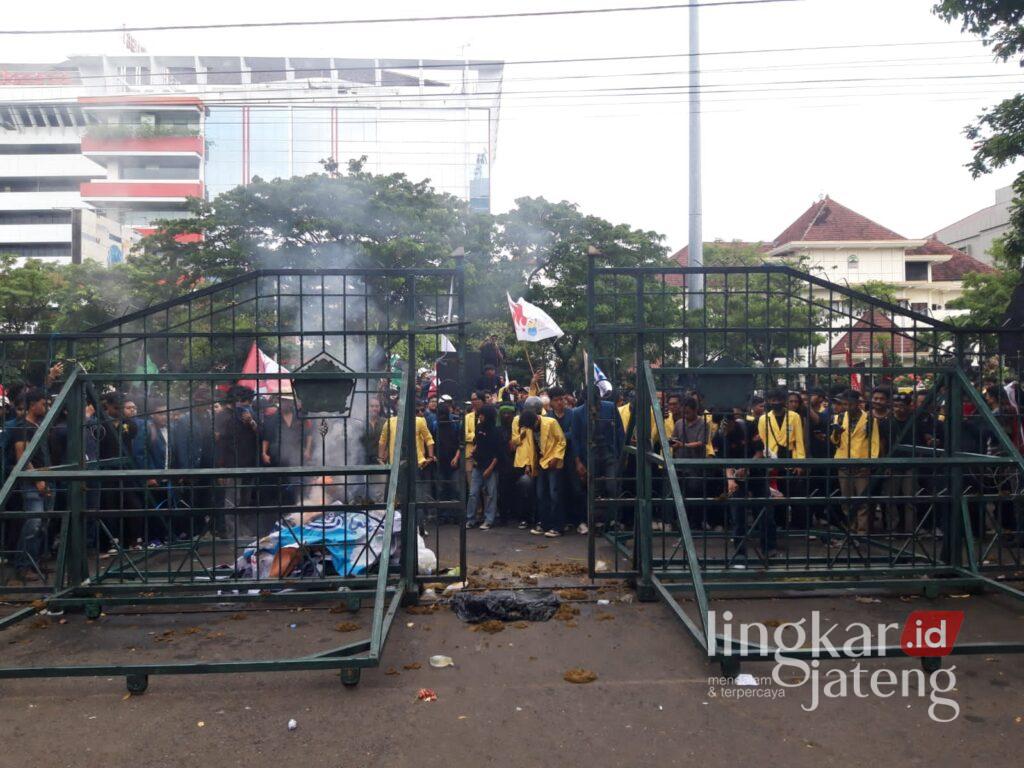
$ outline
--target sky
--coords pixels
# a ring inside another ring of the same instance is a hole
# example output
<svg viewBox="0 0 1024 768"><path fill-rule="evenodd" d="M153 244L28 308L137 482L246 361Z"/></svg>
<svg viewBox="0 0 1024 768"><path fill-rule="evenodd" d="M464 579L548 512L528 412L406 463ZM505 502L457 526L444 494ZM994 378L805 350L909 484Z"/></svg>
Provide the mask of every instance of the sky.
<svg viewBox="0 0 1024 768"><path fill-rule="evenodd" d="M993 202L995 190L1012 182L1014 169L973 180L965 167L972 153L962 129L985 108L1021 90L1024 74L1015 63L995 63L983 45L929 13L934 0L802 0L773 4L706 8L700 12L702 97L704 240L772 240L824 193L909 238L923 237ZM663 56L629 61L508 65L491 193L494 212L508 210L520 196L538 196L577 203L584 212L665 234L668 247L681 248L687 241L688 130L687 71L688 13L686 9L594 15L266 29L140 32L134 34L152 54L502 59L507 61L628 56ZM497 0L413 2L381 0L371 3L298 1L291 4L184 0L168 3L51 1L43 5L8 3L1 27L33 29L413 16L648 5L671 0ZM1 61L57 61L70 54L121 53L120 35L0 37ZM766 49L806 49L766 53Z"/></svg>

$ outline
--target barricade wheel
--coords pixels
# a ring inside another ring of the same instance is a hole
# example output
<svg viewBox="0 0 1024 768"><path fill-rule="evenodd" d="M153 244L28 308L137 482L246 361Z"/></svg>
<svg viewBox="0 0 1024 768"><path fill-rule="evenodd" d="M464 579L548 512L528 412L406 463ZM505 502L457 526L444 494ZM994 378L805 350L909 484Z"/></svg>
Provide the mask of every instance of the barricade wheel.
<svg viewBox="0 0 1024 768"><path fill-rule="evenodd" d="M942 661L941 657L922 657L920 658L922 668L925 673L931 673L940 669L942 665Z"/></svg>
<svg viewBox="0 0 1024 768"><path fill-rule="evenodd" d="M361 668L344 668L340 670L340 678L343 685L347 687L354 687L359 684L361 677Z"/></svg>
<svg viewBox="0 0 1024 768"><path fill-rule="evenodd" d="M741 663L739 658L734 656L722 656L719 661L721 672L723 677L734 678L739 675L741 668Z"/></svg>
<svg viewBox="0 0 1024 768"><path fill-rule="evenodd" d="M357 597L348 597L346 601L346 607L348 611L354 613L358 612L361 608L362 602L361 598Z"/></svg>
<svg viewBox="0 0 1024 768"><path fill-rule="evenodd" d="M93 620L97 619L100 617L102 610L100 603L96 602L89 602L85 604L84 608L85 618Z"/></svg>
<svg viewBox="0 0 1024 768"><path fill-rule="evenodd" d="M127 675L126 682L128 692L134 695L142 694L148 689L148 675L142 674Z"/></svg>

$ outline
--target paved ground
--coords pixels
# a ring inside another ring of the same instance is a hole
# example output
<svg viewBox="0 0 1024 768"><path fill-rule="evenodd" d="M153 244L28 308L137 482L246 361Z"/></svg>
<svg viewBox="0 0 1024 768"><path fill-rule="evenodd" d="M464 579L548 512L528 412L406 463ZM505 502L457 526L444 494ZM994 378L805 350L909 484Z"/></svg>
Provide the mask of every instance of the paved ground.
<svg viewBox="0 0 1024 768"><path fill-rule="evenodd" d="M955 658L960 716L949 725L931 722L926 698L828 700L810 713L807 689L787 689L784 697L732 699L708 679L720 673L704 659L665 605L629 603L630 593L616 584L601 592L589 591L574 620L512 626L492 635L471 630L446 609L427 615L400 614L386 649L383 669L366 671L358 688L346 689L332 673L152 677L147 694L126 698L123 678L0 681L0 732L4 735L0 766L207 766L531 766L744 765L974 765L1012 761L1024 739L1024 656L984 656ZM298 612L253 610L236 620L237 609L180 616L111 613L93 624L70 614L64 625L27 622L0 635L4 664L24 665L45 660L262 658L302 653L339 644L338 621L350 618L317 608ZM964 637L1019 640L1024 633L1024 608L992 596L905 602L889 595L870 605L844 595L834 599L744 600L721 603L742 619L772 621L798 618L819 607L834 621L901 621L912 607L948 607L967 610ZM585 541L581 536L543 542L517 530L470 532L470 557L478 566L504 562L477 575L486 581L532 561L585 563ZM584 686L565 683L563 673L575 666L596 672L598 680ZM430 669L427 658L439 653L454 657L455 668ZM425 686L437 691L438 701L423 704L415 696ZM741 689L768 695L783 690L773 684ZM766 676L769 666L750 664L743 671ZM897 671L918 668L906 660L887 663ZM296 731L287 731L289 717L299 721ZM365 626L368 611L354 617Z"/></svg>

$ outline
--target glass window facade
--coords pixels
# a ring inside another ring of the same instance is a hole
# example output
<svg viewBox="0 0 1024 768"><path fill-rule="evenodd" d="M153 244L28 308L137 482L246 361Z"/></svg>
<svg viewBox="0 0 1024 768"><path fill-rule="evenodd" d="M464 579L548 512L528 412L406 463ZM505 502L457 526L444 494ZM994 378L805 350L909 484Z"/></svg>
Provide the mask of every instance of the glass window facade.
<svg viewBox="0 0 1024 768"><path fill-rule="evenodd" d="M277 178L289 178L291 174L291 109L270 109L252 108L249 113L249 127L250 179L257 176L267 181Z"/></svg>
<svg viewBox="0 0 1024 768"><path fill-rule="evenodd" d="M318 108L314 107L266 108L255 106L248 109L248 180L258 176L265 180L322 172L322 160L332 156L332 114L337 145L336 158L343 170L348 161L366 155L366 169L376 173L404 173L414 180L429 179L435 188L470 202L477 210L490 210L490 127L488 109L459 110L422 108ZM205 180L211 198L242 183L245 168L242 109L216 107L211 109L205 125L208 142Z"/></svg>
<svg viewBox="0 0 1024 768"><path fill-rule="evenodd" d="M242 132L242 111L240 107L212 107L206 120L205 129L207 149L205 171L205 180L208 196L212 198L243 183Z"/></svg>
<svg viewBox="0 0 1024 768"><path fill-rule="evenodd" d="M295 108L292 113L293 176L301 176L320 172L324 169L320 161L331 157L332 109Z"/></svg>

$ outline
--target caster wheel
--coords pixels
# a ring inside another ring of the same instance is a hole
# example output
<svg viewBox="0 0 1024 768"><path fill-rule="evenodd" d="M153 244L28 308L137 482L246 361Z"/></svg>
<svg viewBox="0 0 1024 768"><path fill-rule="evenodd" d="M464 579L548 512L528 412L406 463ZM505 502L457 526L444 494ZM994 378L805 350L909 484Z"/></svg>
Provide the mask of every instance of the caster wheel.
<svg viewBox="0 0 1024 768"><path fill-rule="evenodd" d="M99 618L102 612L101 605L97 602L90 602L85 604L84 609L85 617L88 619L94 620Z"/></svg>
<svg viewBox="0 0 1024 768"><path fill-rule="evenodd" d="M938 585L929 584L924 586L923 591L924 596L928 599L933 600L939 597L939 589Z"/></svg>
<svg viewBox="0 0 1024 768"><path fill-rule="evenodd" d="M638 601L643 603L654 602L658 600L658 594L653 585L637 583L635 589Z"/></svg>
<svg viewBox="0 0 1024 768"><path fill-rule="evenodd" d="M340 671L340 678L343 685L347 687L354 687L359 684L361 677L361 669L357 668L345 668Z"/></svg>
<svg viewBox="0 0 1024 768"><path fill-rule="evenodd" d="M133 674L127 676L126 681L128 692L134 695L142 694L148 689L148 675L142 674Z"/></svg>
<svg viewBox="0 0 1024 768"><path fill-rule="evenodd" d="M922 668L925 673L931 673L939 670L942 665L942 661L941 657L922 657L920 658Z"/></svg>
<svg viewBox="0 0 1024 768"><path fill-rule="evenodd" d="M729 678L734 678L739 675L741 667L740 658L733 656L724 656L719 658L720 669L723 676Z"/></svg>
<svg viewBox="0 0 1024 768"><path fill-rule="evenodd" d="M349 612L354 613L358 612L361 608L362 604L361 598L357 597L349 597L346 601L346 607Z"/></svg>

